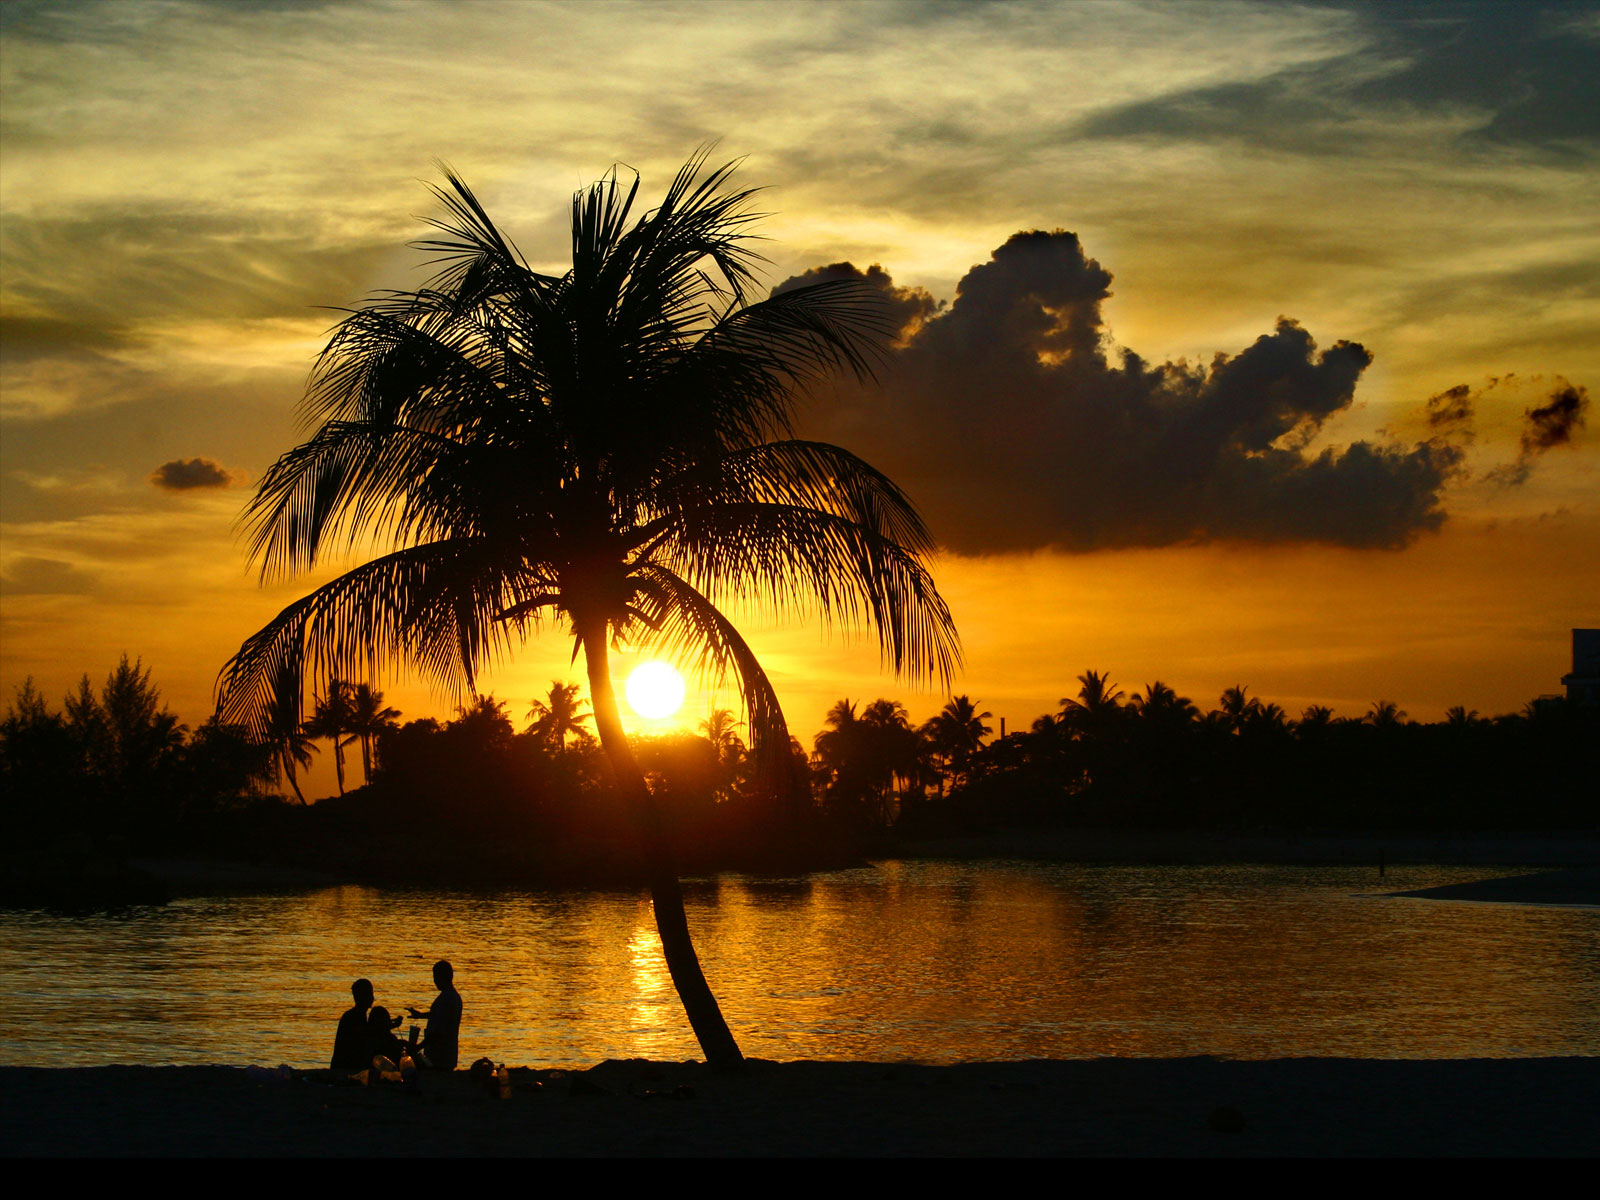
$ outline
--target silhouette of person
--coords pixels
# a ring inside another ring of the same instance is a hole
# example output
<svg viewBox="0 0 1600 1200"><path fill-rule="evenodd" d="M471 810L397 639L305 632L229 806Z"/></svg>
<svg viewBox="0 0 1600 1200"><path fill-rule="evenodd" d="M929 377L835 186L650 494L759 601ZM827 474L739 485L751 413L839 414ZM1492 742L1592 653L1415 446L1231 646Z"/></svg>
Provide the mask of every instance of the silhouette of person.
<svg viewBox="0 0 1600 1200"><path fill-rule="evenodd" d="M339 1020L331 1064L332 1069L356 1070L369 1066L371 1054L368 1049L367 1011L374 1003L374 991L372 983L367 978L359 978L350 986L355 1005L345 1012Z"/></svg>
<svg viewBox="0 0 1600 1200"><path fill-rule="evenodd" d="M405 1048L401 1040L391 1032L400 1022L402 1018L391 1018L386 1008L374 1005L368 1014L366 1027L367 1045L367 1062L376 1057L385 1057L397 1066Z"/></svg>
<svg viewBox="0 0 1600 1200"><path fill-rule="evenodd" d="M407 1008L413 1018L426 1019L427 1023L422 1043L422 1050L428 1065L435 1069L455 1070L458 1060L458 1038L463 1007L461 998L453 985L453 967L447 960L441 960L433 966L433 980L440 993L428 1011Z"/></svg>

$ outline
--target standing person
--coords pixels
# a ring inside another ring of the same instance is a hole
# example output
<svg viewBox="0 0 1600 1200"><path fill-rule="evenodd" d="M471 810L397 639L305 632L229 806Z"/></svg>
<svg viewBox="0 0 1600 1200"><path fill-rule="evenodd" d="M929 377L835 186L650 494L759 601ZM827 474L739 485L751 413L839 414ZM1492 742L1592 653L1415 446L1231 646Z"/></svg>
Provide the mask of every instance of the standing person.
<svg viewBox="0 0 1600 1200"><path fill-rule="evenodd" d="M339 1020L331 1064L332 1069L356 1070L367 1067L371 1058L368 1049L367 1012L374 1004L374 990L371 981L361 977L350 986L354 1004Z"/></svg>
<svg viewBox="0 0 1600 1200"><path fill-rule="evenodd" d="M453 985L453 966L446 960L441 960L433 966L433 980L439 993L430 1009L423 1011L407 1007L411 1017L427 1021L422 1047L426 1062L435 1069L453 1070L457 1067L459 1030L463 1008L461 997Z"/></svg>

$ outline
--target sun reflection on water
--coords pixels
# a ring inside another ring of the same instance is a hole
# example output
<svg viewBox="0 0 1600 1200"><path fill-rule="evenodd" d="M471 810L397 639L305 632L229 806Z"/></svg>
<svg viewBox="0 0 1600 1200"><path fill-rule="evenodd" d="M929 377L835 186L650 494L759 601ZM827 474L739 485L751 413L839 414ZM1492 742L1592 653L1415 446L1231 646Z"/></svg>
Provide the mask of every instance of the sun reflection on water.
<svg viewBox="0 0 1600 1200"><path fill-rule="evenodd" d="M1102 867L994 863L893 863L790 880L731 876L685 883L686 904L705 973L746 1053L757 1057L948 1061L1110 1055L1446 1057L1600 1054L1600 923L1590 911L1419 902L1378 896L1369 873L1347 868ZM0 953L7 965L0 1007L0 1062L63 1065L109 1062L259 1062L325 1065L351 980L366 975L391 1013L432 1003L431 963L450 958L465 1002L463 1062L485 1053L499 1061L578 1066L610 1057L699 1058L662 958L648 896L629 892L497 894L342 887L296 895L210 897L86 918L26 911L0 914ZM1471 868L1391 868L1383 890L1428 886L1488 874Z"/></svg>

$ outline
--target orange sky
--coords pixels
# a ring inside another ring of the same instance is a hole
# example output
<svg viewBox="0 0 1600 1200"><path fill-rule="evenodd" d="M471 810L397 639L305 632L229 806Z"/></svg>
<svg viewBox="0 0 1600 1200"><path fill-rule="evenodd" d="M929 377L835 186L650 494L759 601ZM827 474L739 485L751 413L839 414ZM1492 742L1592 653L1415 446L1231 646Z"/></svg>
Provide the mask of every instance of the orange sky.
<svg viewBox="0 0 1600 1200"><path fill-rule="evenodd" d="M1015 729L1055 706L1085 668L1105 669L1128 691L1159 678L1206 707L1235 682L1293 712L1316 702L1353 716L1381 697L1426 720L1453 704L1499 713L1559 687L1573 625L1600 626L1600 542L1594 414L1511 484L1529 411L1562 379L1584 389L1600 381L1600 191L1593 93L1600 20L1586 8L1442 10L1426 25L1374 6L1108 3L1095 5L699 4L265 6L8 4L0 12L0 252L0 688L5 696L30 673L53 701L84 671L101 680L123 650L142 657L182 720L203 720L220 662L303 586L256 589L230 528L251 483L297 436L292 409L336 307L420 279L412 250L439 158L459 169L535 266L559 266L567 195L619 160L640 169L649 195L701 141L747 158L743 179L766 185L772 281L845 259L948 304L971 269L1019 230L1069 228L1112 277L1103 333L1153 363L1237 355L1289 316L1324 349L1350 338L1373 356L1348 403L1317 429L1317 446L1421 441L1428 397L1461 383L1479 392L1462 468L1438 494L1447 520L1394 551L1283 541L1268 548L1223 532L1183 545L1074 554L1047 548L940 560L935 573L966 643L967 672L954 684ZM834 700L899 696L920 720L943 702L880 674L875 650L753 623L751 637L806 743ZM579 679L554 636L487 682L519 719L552 678ZM150 482L158 468L201 457L227 475L179 492ZM388 690L408 716L449 709L447 701L399 679ZM685 719L699 720L710 701L691 690Z"/></svg>

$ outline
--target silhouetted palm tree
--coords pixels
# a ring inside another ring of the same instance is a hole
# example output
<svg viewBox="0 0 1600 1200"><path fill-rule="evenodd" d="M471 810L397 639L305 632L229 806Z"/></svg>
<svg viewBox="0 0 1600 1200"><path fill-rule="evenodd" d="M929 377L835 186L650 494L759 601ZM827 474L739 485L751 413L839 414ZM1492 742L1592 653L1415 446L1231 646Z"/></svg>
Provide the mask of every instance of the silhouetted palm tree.
<svg viewBox="0 0 1600 1200"><path fill-rule="evenodd" d="M1089 670L1077 677L1081 685L1076 699L1061 698L1059 720L1065 725L1086 736L1103 735L1110 723L1122 712L1121 703L1124 693L1109 682L1109 674Z"/></svg>
<svg viewBox="0 0 1600 1200"><path fill-rule="evenodd" d="M1312 705L1306 707L1302 712L1299 724L1300 730L1323 729L1329 726L1333 718L1333 710L1329 706Z"/></svg>
<svg viewBox="0 0 1600 1200"><path fill-rule="evenodd" d="M1364 718L1364 722L1377 728L1388 729L1398 727L1407 715L1405 711L1400 709L1394 701L1379 700L1373 702L1369 711Z"/></svg>
<svg viewBox="0 0 1600 1200"><path fill-rule="evenodd" d="M1186 725L1199 717L1199 710L1189 698L1178 695L1174 689L1159 681L1146 685L1144 696L1136 694L1130 698L1128 706L1140 715L1142 719L1164 729L1171 729Z"/></svg>
<svg viewBox="0 0 1600 1200"><path fill-rule="evenodd" d="M269 711L263 741L270 749L279 774L286 776L299 802L305 807L307 802L297 780L296 766L310 768L316 747L316 738L304 728L300 720L299 705L287 694L274 693L269 702Z"/></svg>
<svg viewBox="0 0 1600 1200"><path fill-rule="evenodd" d="M736 731L737 723L731 710L718 708L704 721L700 722L698 727L710 743L719 763L735 764L744 756L745 746Z"/></svg>
<svg viewBox="0 0 1600 1200"><path fill-rule="evenodd" d="M303 732L309 737L330 740L334 745L337 785L340 796L345 795L344 749L357 740L354 731L353 718L352 689L350 684L336 678L329 678L326 696L314 697L313 716L304 723ZM268 693L266 703L269 713L278 713L290 703L291 692Z"/></svg>
<svg viewBox="0 0 1600 1200"><path fill-rule="evenodd" d="M956 778L965 778L969 771L972 759L982 747L982 741L992 730L984 721L993 715L987 711L978 713L976 704L966 695L954 696L941 711L924 724L923 732L935 754L942 760L947 771Z"/></svg>
<svg viewBox="0 0 1600 1200"><path fill-rule="evenodd" d="M591 716L578 698L579 684L552 681L547 700L533 699L527 716L533 721L532 731L536 740L557 753L564 748L569 735L589 737L583 723Z"/></svg>
<svg viewBox="0 0 1600 1200"><path fill-rule="evenodd" d="M1246 699L1247 686L1236 685L1225 690L1219 700L1219 706L1228 728L1235 734L1240 733L1251 718L1260 709L1260 701L1254 698Z"/></svg>
<svg viewBox="0 0 1600 1200"><path fill-rule="evenodd" d="M257 715L276 681L312 665L350 675L369 662L408 664L459 687L545 619L562 619L585 657L595 722L618 784L644 828L652 899L666 962L707 1059L718 1066L742 1061L695 956L661 813L622 730L607 650L622 642L684 658L715 683L731 672L741 688L755 753L766 762L786 753L790 742L777 697L756 658L719 606L734 597L760 597L777 609L873 625L896 672L948 678L960 656L952 620L921 560L933 545L908 498L882 474L837 446L784 439L801 388L838 367L864 376L893 329L878 292L859 281L820 282L752 303L751 192L726 189L732 165L706 172L703 152L681 169L659 206L634 220L638 182L620 186L614 174L573 198L571 270L558 277L532 271L460 180L449 173L439 237L421 244L442 268L423 290L378 298L341 321L320 359L305 405L317 433L270 468L246 514L254 553L269 578L313 567L328 546L372 535L395 548L288 607L226 664L218 685L227 711Z"/></svg>
<svg viewBox="0 0 1600 1200"><path fill-rule="evenodd" d="M366 682L354 686L350 698L350 728L361 744L364 782L371 783L374 767L374 747L379 736L384 732L398 727L399 710L383 705L383 692L376 691Z"/></svg>

